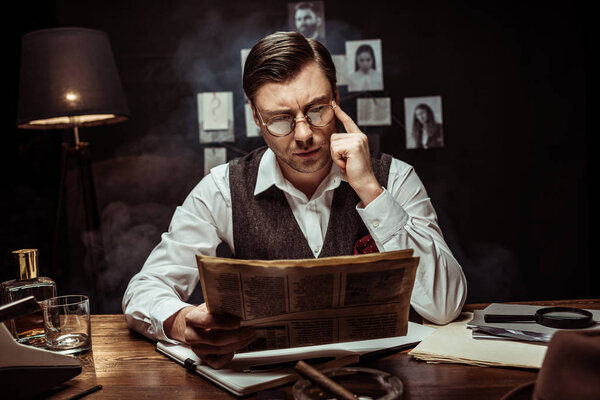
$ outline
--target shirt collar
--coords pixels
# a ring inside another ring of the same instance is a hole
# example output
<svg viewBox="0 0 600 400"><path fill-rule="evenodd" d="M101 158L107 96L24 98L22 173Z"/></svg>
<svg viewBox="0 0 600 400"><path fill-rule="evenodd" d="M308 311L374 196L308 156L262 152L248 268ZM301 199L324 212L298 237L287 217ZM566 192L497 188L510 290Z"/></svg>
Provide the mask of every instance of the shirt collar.
<svg viewBox="0 0 600 400"><path fill-rule="evenodd" d="M260 160L254 194L255 196L265 191L274 185L281 190L291 194L299 193L299 191L288 181L284 177L275 155L269 147L265 152ZM338 166L334 163L331 168L330 172L323 181L315 193L314 198L319 196L326 191L336 189L344 179Z"/></svg>

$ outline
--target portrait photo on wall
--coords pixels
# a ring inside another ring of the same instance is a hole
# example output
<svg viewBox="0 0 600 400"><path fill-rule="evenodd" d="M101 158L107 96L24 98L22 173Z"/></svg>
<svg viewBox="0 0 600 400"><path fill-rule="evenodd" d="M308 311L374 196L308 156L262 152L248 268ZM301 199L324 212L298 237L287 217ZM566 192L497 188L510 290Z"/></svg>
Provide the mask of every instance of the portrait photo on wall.
<svg viewBox="0 0 600 400"><path fill-rule="evenodd" d="M428 97L418 97L404 98L406 135L406 149L423 149L444 147L442 107L442 100L441 96L430 96Z"/></svg>
<svg viewBox="0 0 600 400"><path fill-rule="evenodd" d="M308 38L316 40L324 44L325 42L325 14L323 1L308 1L306 2L300 2L288 3L288 8L289 26L290 30L296 31Z"/></svg>
<svg viewBox="0 0 600 400"><path fill-rule="evenodd" d="M348 92L367 91L374 91L383 90L383 80L382 45L380 39L347 41L345 44L347 61Z"/></svg>

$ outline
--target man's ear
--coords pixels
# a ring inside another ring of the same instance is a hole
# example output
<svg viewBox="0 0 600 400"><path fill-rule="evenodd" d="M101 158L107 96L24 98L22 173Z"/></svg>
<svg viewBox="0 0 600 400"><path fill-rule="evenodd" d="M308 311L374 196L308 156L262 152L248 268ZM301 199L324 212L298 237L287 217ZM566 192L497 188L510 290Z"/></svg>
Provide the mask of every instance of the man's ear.
<svg viewBox="0 0 600 400"><path fill-rule="evenodd" d="M257 114L256 111L256 109L252 101L250 100L248 100L248 102L251 108L254 121L257 126L262 132L262 124L261 124Z"/></svg>
<svg viewBox="0 0 600 400"><path fill-rule="evenodd" d="M337 85L334 88L334 97L336 104L339 104L339 98L340 100L339 91Z"/></svg>

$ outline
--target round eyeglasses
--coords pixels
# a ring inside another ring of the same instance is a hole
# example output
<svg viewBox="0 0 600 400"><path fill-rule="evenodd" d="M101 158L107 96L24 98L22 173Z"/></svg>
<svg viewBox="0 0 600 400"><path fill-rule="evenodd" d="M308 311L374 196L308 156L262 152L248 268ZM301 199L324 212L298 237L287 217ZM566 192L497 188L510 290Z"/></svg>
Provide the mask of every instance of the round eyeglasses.
<svg viewBox="0 0 600 400"><path fill-rule="evenodd" d="M305 115L301 117L295 117L289 114L284 114L276 115L270 118L265 123L257 107L256 109L262 124L271 135L278 137L286 136L293 132L296 125L296 121L305 119L308 124L313 127L324 127L333 121L335 114L335 108L338 106L334 103L333 105L327 104L317 105L309 108Z"/></svg>

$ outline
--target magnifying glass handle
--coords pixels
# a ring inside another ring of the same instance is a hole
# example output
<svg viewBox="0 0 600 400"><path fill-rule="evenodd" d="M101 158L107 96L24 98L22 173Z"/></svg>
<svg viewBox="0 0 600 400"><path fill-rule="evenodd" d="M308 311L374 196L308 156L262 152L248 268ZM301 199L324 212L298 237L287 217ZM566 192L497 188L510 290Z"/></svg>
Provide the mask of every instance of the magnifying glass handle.
<svg viewBox="0 0 600 400"><path fill-rule="evenodd" d="M531 321L535 321L535 315L521 315L499 314L484 314L484 321L489 323L508 322Z"/></svg>

